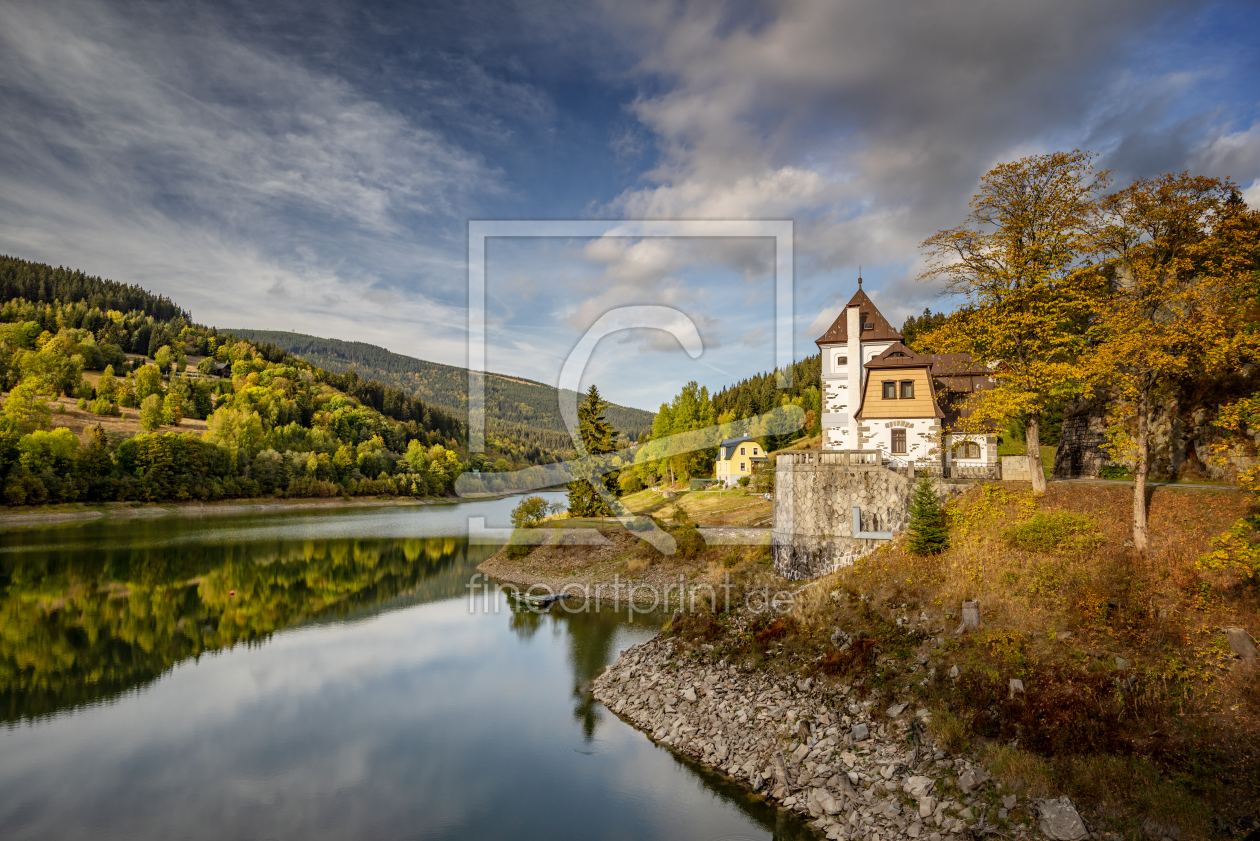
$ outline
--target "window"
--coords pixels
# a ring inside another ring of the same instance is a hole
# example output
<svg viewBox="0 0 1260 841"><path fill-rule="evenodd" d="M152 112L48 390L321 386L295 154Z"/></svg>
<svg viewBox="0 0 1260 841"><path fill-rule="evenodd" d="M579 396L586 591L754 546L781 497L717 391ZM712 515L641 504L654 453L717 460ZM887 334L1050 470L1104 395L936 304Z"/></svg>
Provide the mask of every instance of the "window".
<svg viewBox="0 0 1260 841"><path fill-rule="evenodd" d="M954 458L959 459L977 459L981 457L979 443L972 441L964 441L955 445L953 449Z"/></svg>
<svg viewBox="0 0 1260 841"><path fill-rule="evenodd" d="M896 399L896 382L883 382L883 399Z"/></svg>
<svg viewBox="0 0 1260 841"><path fill-rule="evenodd" d="M899 351L889 354L889 358L903 358L907 355Z"/></svg>
<svg viewBox="0 0 1260 841"><path fill-rule="evenodd" d="M740 455L746 455L746 448L741 446L740 451Z"/></svg>
<svg viewBox="0 0 1260 841"><path fill-rule="evenodd" d="M892 453L897 454L904 454L907 452L906 447L906 429L892 429L891 449Z"/></svg>
<svg viewBox="0 0 1260 841"><path fill-rule="evenodd" d="M740 462L740 472L745 472L746 470L746 463L744 462Z"/></svg>
<svg viewBox="0 0 1260 841"><path fill-rule="evenodd" d="M758 449L755 445L753 448L752 455L756 457L759 453L758 454Z"/></svg>
<svg viewBox="0 0 1260 841"><path fill-rule="evenodd" d="M836 359L836 367L847 365L848 361L847 356L838 356Z"/></svg>
<svg viewBox="0 0 1260 841"><path fill-rule="evenodd" d="M914 395L914 385L913 381L902 381L900 384L900 397L903 399L913 399Z"/></svg>

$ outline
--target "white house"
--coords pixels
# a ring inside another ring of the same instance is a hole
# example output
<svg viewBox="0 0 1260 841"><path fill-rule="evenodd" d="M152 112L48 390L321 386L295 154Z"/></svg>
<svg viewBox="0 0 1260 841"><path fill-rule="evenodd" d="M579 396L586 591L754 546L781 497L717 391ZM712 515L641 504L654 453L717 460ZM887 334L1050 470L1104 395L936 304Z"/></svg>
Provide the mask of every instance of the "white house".
<svg viewBox="0 0 1260 841"><path fill-rule="evenodd" d="M964 435L950 432L967 413L966 397L994 384L990 370L973 365L967 354L918 354L909 349L861 288L861 278L858 291L826 333L816 341L821 353L822 448L849 450L878 449L888 458L912 462L924 467L941 467L951 475L996 475L997 439L995 435Z"/></svg>

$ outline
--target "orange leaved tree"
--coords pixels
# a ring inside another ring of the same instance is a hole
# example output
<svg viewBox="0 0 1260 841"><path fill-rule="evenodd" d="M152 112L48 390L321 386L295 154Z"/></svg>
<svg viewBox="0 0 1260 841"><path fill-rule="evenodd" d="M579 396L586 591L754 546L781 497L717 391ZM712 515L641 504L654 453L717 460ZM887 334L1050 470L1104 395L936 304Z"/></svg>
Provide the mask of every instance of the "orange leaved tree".
<svg viewBox="0 0 1260 841"><path fill-rule="evenodd" d="M1187 378L1209 376L1236 362L1231 350L1241 332L1236 291L1242 281L1242 266L1228 254L1235 247L1225 240L1230 214L1237 214L1236 190L1230 181L1184 173L1139 180L1101 200L1098 245L1101 271L1109 282L1109 291L1099 306L1090 329L1092 349L1089 359L1095 382L1106 387L1112 396L1108 421L1110 451L1134 464L1133 548L1145 552L1148 544L1146 485L1150 464L1150 427L1152 412L1175 397L1178 384Z"/></svg>
<svg viewBox="0 0 1260 841"><path fill-rule="evenodd" d="M948 291L965 296L968 308L923 339L934 351L967 353L993 371L995 386L973 396L963 431L982 431L1016 418L1024 422L1031 478L1036 494L1046 490L1040 449L1040 420L1045 407L1080 393L1088 385L1080 370L1088 319L1099 290L1099 275L1084 269L1093 248L1094 194L1107 184L1108 173L1094 173L1091 153L1079 151L1030 156L997 166L984 176L965 223L939 232L920 245L930 260L920 279L944 279Z"/></svg>

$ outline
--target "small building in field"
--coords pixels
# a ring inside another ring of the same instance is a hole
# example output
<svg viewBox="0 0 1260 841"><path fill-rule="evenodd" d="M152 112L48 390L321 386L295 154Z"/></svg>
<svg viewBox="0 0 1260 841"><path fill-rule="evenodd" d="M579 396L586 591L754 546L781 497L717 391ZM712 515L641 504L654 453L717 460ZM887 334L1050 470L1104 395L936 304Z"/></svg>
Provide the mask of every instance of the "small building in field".
<svg viewBox="0 0 1260 841"><path fill-rule="evenodd" d="M719 452L714 471L714 477L716 481L728 487L736 485L741 477L751 476L754 464L767 462L766 453L759 443L751 438L745 436L731 439L723 439L720 444Z"/></svg>

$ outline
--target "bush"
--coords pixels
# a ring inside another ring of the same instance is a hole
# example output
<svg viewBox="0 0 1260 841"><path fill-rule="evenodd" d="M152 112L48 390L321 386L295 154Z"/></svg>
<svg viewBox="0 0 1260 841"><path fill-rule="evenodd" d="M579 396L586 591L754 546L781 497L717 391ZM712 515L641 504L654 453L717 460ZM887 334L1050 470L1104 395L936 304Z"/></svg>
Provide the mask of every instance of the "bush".
<svg viewBox="0 0 1260 841"><path fill-rule="evenodd" d="M118 407L107 398L102 396L91 401L88 405L88 409L94 414L99 416L118 415L120 414Z"/></svg>
<svg viewBox="0 0 1260 841"><path fill-rule="evenodd" d="M750 477L745 476L738 479L738 484L742 487L747 487L750 483Z"/></svg>
<svg viewBox="0 0 1260 841"><path fill-rule="evenodd" d="M630 469L621 471L619 479L619 486L620 490L623 495L636 493L643 490L644 486L642 481L635 470Z"/></svg>
<svg viewBox="0 0 1260 841"><path fill-rule="evenodd" d="M527 496L520 501L511 514L511 520L515 528L532 528L537 526L545 517L559 509L539 496Z"/></svg>
<svg viewBox="0 0 1260 841"><path fill-rule="evenodd" d="M1028 551L1046 552L1050 551L1073 552L1083 552L1096 548L1103 540L1094 521L1087 516L1061 512L1039 512L1028 520L1006 530L1002 536L1010 546Z"/></svg>

